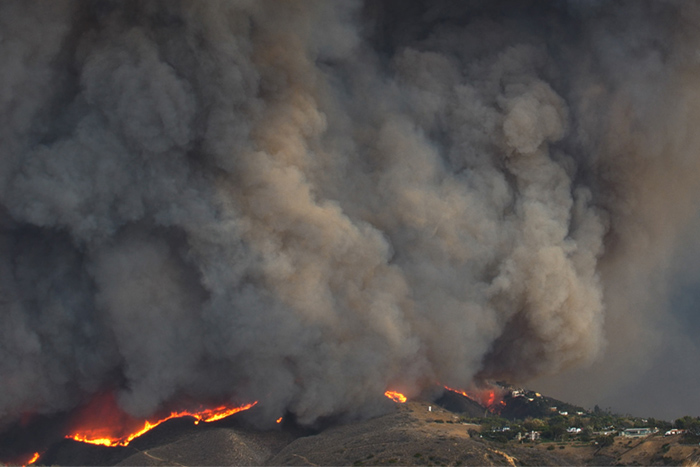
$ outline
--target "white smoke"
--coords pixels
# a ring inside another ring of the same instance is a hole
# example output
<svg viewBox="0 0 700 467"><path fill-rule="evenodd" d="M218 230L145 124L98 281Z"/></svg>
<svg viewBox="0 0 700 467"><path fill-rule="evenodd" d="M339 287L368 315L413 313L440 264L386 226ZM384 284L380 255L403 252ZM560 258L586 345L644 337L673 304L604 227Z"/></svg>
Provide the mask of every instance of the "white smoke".
<svg viewBox="0 0 700 467"><path fill-rule="evenodd" d="M1 290L0 317L0 421L10 423L26 412L49 413L71 409L100 390L116 390L123 410L143 417L180 398L260 400L260 424L270 423L288 410L306 425L328 416L366 416L382 409L388 387L416 395L438 382L459 388L483 377L521 381L593 361L606 347L606 323L623 327L635 292L646 289L650 272L668 256L675 230L689 216L696 201L700 143L692 125L700 109L695 8L681 2L394 2L257 0L239 1L33 1L10 0L0 3L0 116ZM641 306L638 322L643 330L648 314Z"/></svg>

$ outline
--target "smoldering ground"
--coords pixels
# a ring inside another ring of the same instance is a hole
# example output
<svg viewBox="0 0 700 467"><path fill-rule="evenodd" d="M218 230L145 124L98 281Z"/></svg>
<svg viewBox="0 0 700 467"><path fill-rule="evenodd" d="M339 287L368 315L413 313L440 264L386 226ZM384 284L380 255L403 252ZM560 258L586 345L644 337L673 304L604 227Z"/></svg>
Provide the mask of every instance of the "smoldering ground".
<svg viewBox="0 0 700 467"><path fill-rule="evenodd" d="M7 426L26 414L68 411L101 392L115 391L123 411L144 417L177 400L259 400L258 424L271 424L286 411L306 425L327 416L362 417L383 411L387 387L415 396L438 382L457 388L488 377L520 382L605 359L622 374L628 366L624 346L652 337L664 297L662 270L673 253L676 233L695 212L700 142L695 127L700 111L699 6L683 1L273 1L7 1L0 3L0 196L1 210L0 301L0 420Z"/></svg>

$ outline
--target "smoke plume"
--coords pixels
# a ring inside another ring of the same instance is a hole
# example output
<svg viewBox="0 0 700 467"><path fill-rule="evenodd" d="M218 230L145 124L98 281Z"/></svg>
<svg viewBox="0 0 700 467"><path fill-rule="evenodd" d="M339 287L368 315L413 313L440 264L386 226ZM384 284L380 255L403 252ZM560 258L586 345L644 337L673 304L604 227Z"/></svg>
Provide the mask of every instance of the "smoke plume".
<svg viewBox="0 0 700 467"><path fill-rule="evenodd" d="M122 410L143 417L179 400L259 401L258 422L264 425L289 412L305 425L327 417L361 417L381 412L388 387L416 396L438 382L455 388L495 377L520 382L594 362L617 344L637 342L653 328L663 285L654 278L668 265L677 232L694 213L700 172L700 54L700 8L690 1L653 1L243 0L51 1L6 0L0 3L0 201L0 422L6 426L26 414L68 412L102 391L115 391Z"/></svg>

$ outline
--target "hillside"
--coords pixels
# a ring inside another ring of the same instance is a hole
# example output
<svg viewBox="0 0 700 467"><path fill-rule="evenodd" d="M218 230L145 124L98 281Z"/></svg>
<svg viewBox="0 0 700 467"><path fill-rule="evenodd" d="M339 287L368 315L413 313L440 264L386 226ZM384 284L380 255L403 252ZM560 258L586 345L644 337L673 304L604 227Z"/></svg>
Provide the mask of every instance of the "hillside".
<svg viewBox="0 0 700 467"><path fill-rule="evenodd" d="M438 406L423 402L410 402L397 407L395 412L371 420L339 426L308 436L297 436L288 430L261 433L234 426L207 427L201 430L178 421L146 435L125 448L109 448L86 445L69 440L63 441L49 453L40 459L39 464L82 465L146 465L153 466L176 465L458 465L561 465L568 462L565 457L542 450L530 450L515 446L504 446L470 436L469 431L479 430L479 426L459 422L459 416Z"/></svg>
<svg viewBox="0 0 700 467"><path fill-rule="evenodd" d="M484 418L485 408L474 401L455 393L447 393L436 401L453 410L441 407L434 402L415 401L397 405L392 413L369 420L331 427L320 432L310 433L288 423L273 431L259 432L242 425L235 417L205 426L195 426L187 419L172 420L135 440L128 447L112 448L88 445L68 440L61 441L41 457L38 464L49 465L146 465L150 466L187 465L473 465L687 465L700 461L700 446L682 443L683 437L679 435L664 437L662 431L647 437L634 439L617 436L610 445L604 447L575 436L559 436L556 441L493 440L495 422L504 418L491 416ZM552 411L546 404L563 403L534 394L513 398L510 392L505 398L504 409L513 403L520 413L527 408L535 412ZM511 424L515 427L520 422L513 420Z"/></svg>
<svg viewBox="0 0 700 467"><path fill-rule="evenodd" d="M449 465L503 465L516 463L534 465L560 465L567 462L563 458L544 452L536 452L514 447L505 450L500 446L470 436L469 431L479 429L478 425L471 425L458 422L459 418L453 413L438 407L418 402L411 402L401 406L396 413L365 422L337 427L314 436L297 439L268 461L268 465Z"/></svg>

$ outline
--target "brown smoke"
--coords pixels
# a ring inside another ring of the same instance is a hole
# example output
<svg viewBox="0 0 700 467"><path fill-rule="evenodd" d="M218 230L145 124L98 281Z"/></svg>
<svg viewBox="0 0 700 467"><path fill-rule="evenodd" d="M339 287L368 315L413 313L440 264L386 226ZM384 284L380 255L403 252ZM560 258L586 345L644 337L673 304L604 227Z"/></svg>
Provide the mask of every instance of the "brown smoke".
<svg viewBox="0 0 700 467"><path fill-rule="evenodd" d="M700 110L697 7L678 1L462 1L257 0L239 1L7 1L0 3L0 139L1 252L0 259L0 423L14 422L25 412L51 413L71 409L97 391L116 389L121 407L133 416L146 416L179 397L260 400L260 424L272 423L287 410L307 425L327 416L366 416L382 410L389 386L414 396L437 382L461 388L482 377L523 381L593 362L605 352L610 333L625 332L624 343L634 342L654 325L653 303L664 295L650 288L654 272L671 258L676 232L693 213L698 191L700 138L694 128Z"/></svg>

